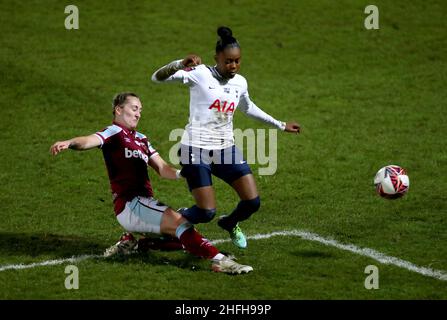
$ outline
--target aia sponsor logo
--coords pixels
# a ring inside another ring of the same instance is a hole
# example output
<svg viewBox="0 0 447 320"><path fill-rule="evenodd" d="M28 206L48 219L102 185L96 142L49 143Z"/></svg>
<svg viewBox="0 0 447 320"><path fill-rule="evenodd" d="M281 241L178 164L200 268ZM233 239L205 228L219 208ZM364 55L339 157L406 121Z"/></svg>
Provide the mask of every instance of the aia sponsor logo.
<svg viewBox="0 0 447 320"><path fill-rule="evenodd" d="M148 159L149 159L147 155L145 154L140 150L131 150L127 148L124 149L125 153L125 158L139 158L143 160L147 163L148 163Z"/></svg>
<svg viewBox="0 0 447 320"><path fill-rule="evenodd" d="M217 98L209 108L210 110L213 109L217 110L217 112L228 113L234 113L235 107L235 103L233 102L229 103L228 101L224 101L222 102L218 99Z"/></svg>

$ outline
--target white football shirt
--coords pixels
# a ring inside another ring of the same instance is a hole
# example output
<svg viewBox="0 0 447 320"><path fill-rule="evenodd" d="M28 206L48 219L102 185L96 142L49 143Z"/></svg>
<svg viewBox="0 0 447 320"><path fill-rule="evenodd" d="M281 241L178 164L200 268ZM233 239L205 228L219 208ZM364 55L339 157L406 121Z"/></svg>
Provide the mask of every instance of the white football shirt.
<svg viewBox="0 0 447 320"><path fill-rule="evenodd" d="M229 147L234 144L233 128L233 116L238 106L245 114L269 124L273 125L282 130L285 128L285 123L279 121L271 117L256 106L249 98L247 80L242 76L237 74L231 79L223 79L214 67L204 65L200 65L195 67L180 70L162 82L180 82L190 87L190 111L189 122L186 126L181 142L182 144L205 149L221 149ZM152 81L159 82L155 77L157 70L152 77Z"/></svg>

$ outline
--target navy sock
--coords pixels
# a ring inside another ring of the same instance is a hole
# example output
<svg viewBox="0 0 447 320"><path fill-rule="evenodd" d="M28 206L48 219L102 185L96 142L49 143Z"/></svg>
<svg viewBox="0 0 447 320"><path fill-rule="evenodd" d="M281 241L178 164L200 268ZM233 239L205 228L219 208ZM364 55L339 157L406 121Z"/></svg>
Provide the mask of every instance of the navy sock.
<svg viewBox="0 0 447 320"><path fill-rule="evenodd" d="M224 229L230 230L234 228L238 222L243 221L247 219L255 212L260 208L260 200L259 196L255 198L248 200L241 200L238 204L234 211L227 217L226 216L220 224Z"/></svg>

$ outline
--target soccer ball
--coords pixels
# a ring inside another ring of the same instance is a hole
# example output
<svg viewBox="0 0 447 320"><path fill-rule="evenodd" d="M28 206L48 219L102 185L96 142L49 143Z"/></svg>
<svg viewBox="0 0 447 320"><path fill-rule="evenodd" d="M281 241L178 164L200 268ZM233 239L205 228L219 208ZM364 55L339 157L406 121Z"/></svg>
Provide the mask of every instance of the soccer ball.
<svg viewBox="0 0 447 320"><path fill-rule="evenodd" d="M410 182L406 170L396 165L389 165L380 169L377 173L374 179L374 183L376 188L376 192L382 197L389 199L396 199L401 197L405 195L408 191Z"/></svg>

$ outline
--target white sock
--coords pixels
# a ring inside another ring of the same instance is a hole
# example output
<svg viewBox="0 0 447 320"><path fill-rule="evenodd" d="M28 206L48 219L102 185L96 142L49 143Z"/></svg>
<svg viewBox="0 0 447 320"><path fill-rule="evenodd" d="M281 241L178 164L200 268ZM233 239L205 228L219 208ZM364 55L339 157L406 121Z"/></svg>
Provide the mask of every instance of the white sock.
<svg viewBox="0 0 447 320"><path fill-rule="evenodd" d="M212 260L218 261L222 260L225 256L223 254L219 253L217 255L212 258Z"/></svg>

